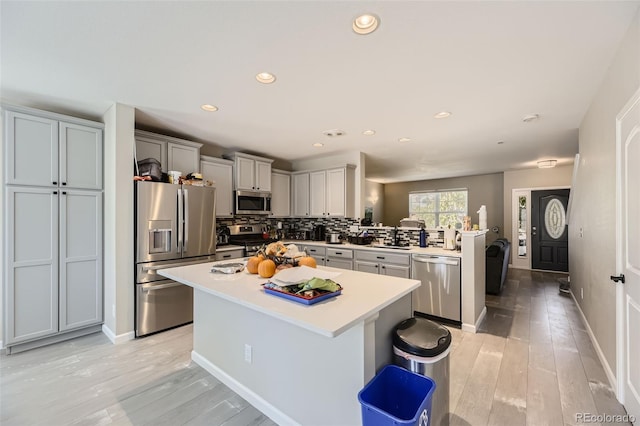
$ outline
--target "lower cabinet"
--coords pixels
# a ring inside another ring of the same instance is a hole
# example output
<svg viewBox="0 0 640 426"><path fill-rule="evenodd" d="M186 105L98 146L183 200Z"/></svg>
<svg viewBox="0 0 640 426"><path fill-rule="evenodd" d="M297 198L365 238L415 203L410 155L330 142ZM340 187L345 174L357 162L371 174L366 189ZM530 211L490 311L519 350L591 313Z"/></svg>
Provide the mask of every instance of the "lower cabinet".
<svg viewBox="0 0 640 426"><path fill-rule="evenodd" d="M374 251L356 251L355 258L355 269L359 271L405 278L410 278L410 255L399 254Z"/></svg>
<svg viewBox="0 0 640 426"><path fill-rule="evenodd" d="M221 251L217 251L215 255L215 259L216 261L236 259L244 257L244 249L238 249Z"/></svg>
<svg viewBox="0 0 640 426"><path fill-rule="evenodd" d="M102 192L86 190L7 186L5 190L7 239L6 250L6 297L4 301L6 310L5 343L9 346L103 323L102 304Z"/></svg>
<svg viewBox="0 0 640 426"><path fill-rule="evenodd" d="M326 248L321 246L310 246L306 245L302 247L302 250L306 252L309 256L313 257L316 261L317 265L322 266L326 266Z"/></svg>
<svg viewBox="0 0 640 426"><path fill-rule="evenodd" d="M353 270L353 250L346 249L326 248L326 256L325 265L330 267L351 270Z"/></svg>

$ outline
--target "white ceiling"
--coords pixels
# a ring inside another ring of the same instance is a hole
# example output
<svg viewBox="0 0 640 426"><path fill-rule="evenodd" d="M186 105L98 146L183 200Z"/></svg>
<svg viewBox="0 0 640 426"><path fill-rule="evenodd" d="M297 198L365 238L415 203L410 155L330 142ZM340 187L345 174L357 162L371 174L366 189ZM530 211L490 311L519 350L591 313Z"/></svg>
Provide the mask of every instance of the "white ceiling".
<svg viewBox="0 0 640 426"><path fill-rule="evenodd" d="M2 101L98 118L116 101L136 107L138 124L230 149L236 149L289 161L353 150L366 153L366 178L387 182L459 176L533 167L538 159L558 159L560 164L570 164L577 150L579 125L638 7L639 1L563 2L292 1L56 2L1 1L1 91ZM381 17L379 29L367 36L356 35L351 28L351 19L367 11ZM254 77L263 70L277 75L276 84L262 86ZM330 139L321 133L329 129L343 129L346 135ZM219 112L207 113L199 108L204 102L219 106ZM432 115L446 109L454 114L448 119L435 120ZM522 122L523 115L537 112L541 119L531 123ZM375 136L361 135L364 129L375 129ZM312 148L313 142L324 142L323 148ZM412 138L412 142L398 143L400 137Z"/></svg>

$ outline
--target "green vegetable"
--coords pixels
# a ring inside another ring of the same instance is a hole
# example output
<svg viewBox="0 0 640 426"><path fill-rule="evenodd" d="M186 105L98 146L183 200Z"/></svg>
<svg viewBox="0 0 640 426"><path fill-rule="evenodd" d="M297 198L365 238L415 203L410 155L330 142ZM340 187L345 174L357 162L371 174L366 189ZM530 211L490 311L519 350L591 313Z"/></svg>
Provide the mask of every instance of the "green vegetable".
<svg viewBox="0 0 640 426"><path fill-rule="evenodd" d="M323 290L331 292L337 291L341 289L340 285L333 281L329 279L324 279L315 277L303 284L299 291L296 293L301 293L305 291L314 289L319 290Z"/></svg>

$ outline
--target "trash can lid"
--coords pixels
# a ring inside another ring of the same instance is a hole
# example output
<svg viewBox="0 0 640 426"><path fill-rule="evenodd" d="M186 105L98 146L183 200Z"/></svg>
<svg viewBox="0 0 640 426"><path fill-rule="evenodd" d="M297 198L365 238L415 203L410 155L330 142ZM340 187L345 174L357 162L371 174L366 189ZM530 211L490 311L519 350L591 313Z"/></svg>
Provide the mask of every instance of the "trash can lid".
<svg viewBox="0 0 640 426"><path fill-rule="evenodd" d="M412 317L401 322L394 328L393 339L394 346L403 351L416 356L429 357L437 356L446 350L451 345L451 333L447 328L433 321L424 318L416 317Z"/></svg>

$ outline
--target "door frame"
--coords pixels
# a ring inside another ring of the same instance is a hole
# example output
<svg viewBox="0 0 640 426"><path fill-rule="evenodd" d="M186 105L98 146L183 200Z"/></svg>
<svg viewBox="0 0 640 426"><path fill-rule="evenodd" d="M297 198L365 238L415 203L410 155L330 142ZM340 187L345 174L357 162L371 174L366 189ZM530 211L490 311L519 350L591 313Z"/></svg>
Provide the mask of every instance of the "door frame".
<svg viewBox="0 0 640 426"><path fill-rule="evenodd" d="M616 127L616 143L615 147L616 151L616 188L615 192L616 200L615 227L616 245L615 249L616 257L615 265L616 269L616 275L621 274L624 269L623 258L622 259L623 249L622 222L623 221L622 202L622 154L621 121L631 109L634 104L640 101L640 88L632 96L617 115L615 123ZM624 339L625 323L625 291L624 284L620 282L614 283L616 290L616 374L615 391L618 401L624 405L626 400L624 374L625 374L627 359L625 355L625 344Z"/></svg>
<svg viewBox="0 0 640 426"><path fill-rule="evenodd" d="M561 186L533 187L523 188L513 188L512 190L511 205L511 212L512 233L511 237L512 248L511 262L509 265L510 268L532 270L531 253L531 192L534 191L546 190L567 189L571 190L571 185L563 185ZM516 192L520 195L527 193L527 225L526 230L527 246L527 252L526 265L525 263L525 259L517 265L513 260L517 258L513 254L518 247L514 245L517 240L517 215L518 211L516 201Z"/></svg>

